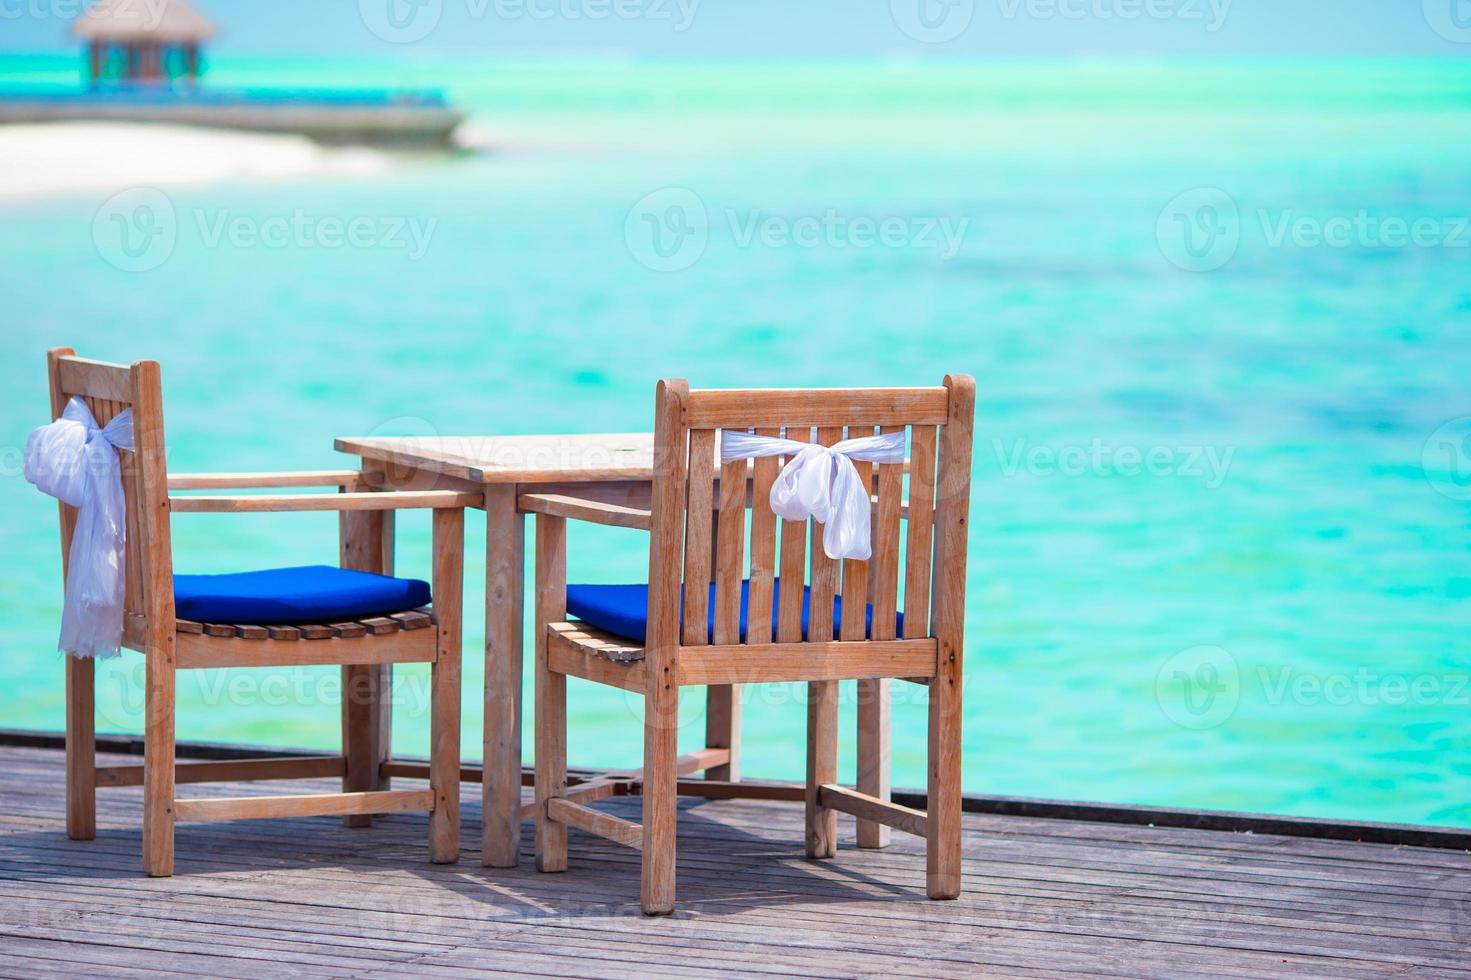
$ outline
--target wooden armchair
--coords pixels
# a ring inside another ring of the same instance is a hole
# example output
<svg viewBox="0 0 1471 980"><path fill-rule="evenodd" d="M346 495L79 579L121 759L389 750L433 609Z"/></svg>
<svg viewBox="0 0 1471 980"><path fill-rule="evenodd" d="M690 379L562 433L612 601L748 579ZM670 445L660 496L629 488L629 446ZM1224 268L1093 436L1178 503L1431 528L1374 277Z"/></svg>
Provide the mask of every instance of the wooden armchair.
<svg viewBox="0 0 1471 980"><path fill-rule="evenodd" d="M173 874L175 822L342 814L351 825L363 825L376 813L429 812L430 860L442 864L457 861L459 845L459 742L463 529L463 508L478 498L450 492L359 492L372 485L371 475L352 472L174 476L167 475L159 365L143 360L127 367L78 358L70 348L58 348L47 356L53 415L58 418L72 396L83 399L101 426L129 407L133 414L134 451L119 451L126 507L124 646L146 657L145 749L143 765L95 765L94 662L66 656L67 828L72 840L95 837L96 787L141 785L144 789L143 868L149 876ZM339 756L175 762L175 671L211 667L262 667L342 665L344 752ZM169 523L172 513L334 511L341 514L343 568L279 569L247 576L174 576ZM431 770L428 790L391 790L380 766L387 757L388 673L394 663L431 663ZM432 586L393 577L381 530L393 510L433 508L434 565ZM202 799L176 799L176 783L330 777L344 780L341 794ZM283 611L221 620L181 618L183 603L209 609L380 608L311 621ZM170 489L272 488L334 485L343 493L315 495L284 494L229 497L169 496ZM63 503L61 522L64 561L69 552L77 511Z"/></svg>
<svg viewBox="0 0 1471 980"><path fill-rule="evenodd" d="M668 914L675 903L676 795L684 772L732 766L740 684L803 681L810 684L806 784L806 852L813 859L834 856L838 811L860 818L860 846L881 846L880 828L891 826L927 838L927 895L938 900L958 897L961 877L961 694L968 508L975 382L966 376L948 376L941 388L879 390L690 391L684 381L660 381L656 397L655 472L649 511L559 496L522 495L521 509L536 513L536 855L542 872L567 869L569 825L642 850L641 908L648 915ZM909 496L904 500L905 464L857 464L864 487L875 486L872 557L868 561L828 559L817 521L780 521L767 500L783 461L775 457L716 463L717 431L728 429L827 445L876 431L909 433ZM566 676L596 681L645 695L644 764L630 790L642 794L643 821L637 825L586 805L614 791L598 784L569 786L566 769ZM888 799L886 686L893 677L929 686L928 811L897 806ZM650 530L648 586L566 585L566 522L569 518ZM837 784L838 681L860 682L860 776L857 790ZM710 685L712 740L703 753L681 759L676 752L678 689L690 685ZM743 796L734 774L723 777L720 795ZM904 518L907 562L900 561Z"/></svg>

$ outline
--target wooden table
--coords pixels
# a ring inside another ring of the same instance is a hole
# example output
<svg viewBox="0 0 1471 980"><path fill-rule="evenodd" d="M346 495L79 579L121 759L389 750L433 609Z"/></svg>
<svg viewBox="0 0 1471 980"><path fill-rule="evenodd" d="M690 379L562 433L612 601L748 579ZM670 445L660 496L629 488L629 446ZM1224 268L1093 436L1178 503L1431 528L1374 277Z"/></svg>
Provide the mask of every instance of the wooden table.
<svg viewBox="0 0 1471 980"><path fill-rule="evenodd" d="M653 434L634 434L367 438L336 439L336 450L359 457L374 486L387 490L446 489L483 493L486 533L484 764L481 774L466 766L465 778L481 777L484 809L483 864L508 868L517 864L522 816L521 702L523 654L524 518L516 503L520 492L564 492L630 506L646 507L653 473ZM344 754L369 761L348 768L378 772L381 783L393 775L418 775L413 765L392 763L388 751L386 698L377 709L344 699ZM393 518L384 511L343 518L343 566L392 574ZM386 690L386 667L347 668L361 674L354 689Z"/></svg>

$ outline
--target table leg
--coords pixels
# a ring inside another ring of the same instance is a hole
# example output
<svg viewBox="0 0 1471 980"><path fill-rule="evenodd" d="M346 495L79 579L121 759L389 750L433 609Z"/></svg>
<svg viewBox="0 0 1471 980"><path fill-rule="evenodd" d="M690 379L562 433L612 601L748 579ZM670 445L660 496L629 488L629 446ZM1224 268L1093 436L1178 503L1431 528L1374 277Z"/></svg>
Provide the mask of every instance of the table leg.
<svg viewBox="0 0 1471 980"><path fill-rule="evenodd" d="M489 867L513 867L517 864L521 832L521 758L522 639L524 554L524 518L517 510L517 489L515 485L495 485L486 488L486 624L482 864Z"/></svg>

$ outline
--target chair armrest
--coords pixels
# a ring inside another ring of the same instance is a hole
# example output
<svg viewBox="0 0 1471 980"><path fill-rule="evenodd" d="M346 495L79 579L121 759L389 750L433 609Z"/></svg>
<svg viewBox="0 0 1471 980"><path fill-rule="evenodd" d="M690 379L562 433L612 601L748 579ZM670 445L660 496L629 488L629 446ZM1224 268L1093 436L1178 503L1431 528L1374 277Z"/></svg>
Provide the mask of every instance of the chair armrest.
<svg viewBox="0 0 1471 980"><path fill-rule="evenodd" d="M449 491L408 491L328 494L272 495L232 497L169 497L170 510L174 513L241 513L264 512L361 511L462 508L483 505L484 495Z"/></svg>
<svg viewBox="0 0 1471 980"><path fill-rule="evenodd" d="M518 495L518 508L523 512L543 514L603 525L645 530L651 530L651 511L567 495L529 493Z"/></svg>
<svg viewBox="0 0 1471 980"><path fill-rule="evenodd" d="M171 490L203 490L334 486L354 490L373 486L383 478L381 473L350 470L329 470L252 473L209 473L169 474L167 487Z"/></svg>

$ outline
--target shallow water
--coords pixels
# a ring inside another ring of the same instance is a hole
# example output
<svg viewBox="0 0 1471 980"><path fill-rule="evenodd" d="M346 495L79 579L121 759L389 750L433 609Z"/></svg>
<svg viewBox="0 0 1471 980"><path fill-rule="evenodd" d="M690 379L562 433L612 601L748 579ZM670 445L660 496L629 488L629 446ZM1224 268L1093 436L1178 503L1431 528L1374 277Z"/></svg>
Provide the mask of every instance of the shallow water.
<svg viewBox="0 0 1471 980"><path fill-rule="evenodd" d="M4 588L0 600L8 682L0 691L0 727L60 728L63 685L53 646L61 593L54 507L19 477L19 445L45 414L43 350L63 342L92 357L162 360L173 470L331 467L334 435L635 430L649 428L654 380L683 375L696 385L933 384L948 370L974 373L979 383L968 616L965 782L968 791L1462 825L1471 821L1471 645L1465 628L1471 587L1471 342L1471 64L1382 62L1052 65L503 63L303 64L259 61L216 64L221 84L445 83L497 149L446 161L401 161L387 173L325 174L100 192L4 204L0 249L8 356L0 361ZM335 671L184 675L180 737L327 747L336 740ZM182 517L173 523L180 571L332 560L337 530L330 516ZM747 689L745 772L796 778L803 768L801 688ZM571 752L578 764L632 764L638 756L637 698L574 686ZM571 573L600 581L634 580L646 562L637 534L578 530ZM105 665L98 698L102 730L139 731L141 670L132 656ZM924 699L901 685L895 712L895 785L924 784ZM394 738L406 753L427 746L426 676L401 668ZM420 514L401 521L400 571L427 574L428 524ZM479 755L481 669L474 655L466 668L466 756ZM172 245L139 226L125 248L111 216L134 219L144 205L172 231ZM474 515L467 596L481 595L483 570ZM852 692L847 692L843 767L851 772ZM704 731L697 700L684 731L692 746ZM57 67L0 61L36 80ZM483 628L471 609L466 649L478 650Z"/></svg>

